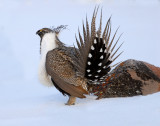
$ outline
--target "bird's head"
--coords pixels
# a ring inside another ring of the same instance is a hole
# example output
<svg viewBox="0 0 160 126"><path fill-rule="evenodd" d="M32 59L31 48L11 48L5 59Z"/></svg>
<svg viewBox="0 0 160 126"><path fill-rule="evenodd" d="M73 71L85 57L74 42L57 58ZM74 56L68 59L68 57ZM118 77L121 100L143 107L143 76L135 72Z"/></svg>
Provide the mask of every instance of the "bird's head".
<svg viewBox="0 0 160 126"><path fill-rule="evenodd" d="M66 25L61 25L55 28L50 28L52 29L48 28L43 28L37 31L36 34L38 34L40 37L41 38L40 43L40 51L41 53L41 49L44 50L44 49L41 48L52 48L53 49L52 45L53 46L54 44L54 48L58 46L59 45L63 45L63 43L59 41L58 36L61 30L66 28ZM52 49L48 49L50 50Z"/></svg>
<svg viewBox="0 0 160 126"><path fill-rule="evenodd" d="M42 38L46 33L50 33L54 31L48 28L43 28L39 30L35 33L39 35L41 39L42 39Z"/></svg>
<svg viewBox="0 0 160 126"><path fill-rule="evenodd" d="M52 46L52 45L56 45L55 38L55 32L51 29L47 28L43 28L39 30L35 33L39 35L41 39L40 42L40 53L44 50L49 50L47 49L51 50Z"/></svg>
<svg viewBox="0 0 160 126"><path fill-rule="evenodd" d="M53 27L52 29L48 28L43 28L37 31L36 34L38 34L40 36L41 40L45 34L48 33L52 33L50 32L55 33L56 36L58 36L61 30L66 29L67 25L61 25L55 28Z"/></svg>

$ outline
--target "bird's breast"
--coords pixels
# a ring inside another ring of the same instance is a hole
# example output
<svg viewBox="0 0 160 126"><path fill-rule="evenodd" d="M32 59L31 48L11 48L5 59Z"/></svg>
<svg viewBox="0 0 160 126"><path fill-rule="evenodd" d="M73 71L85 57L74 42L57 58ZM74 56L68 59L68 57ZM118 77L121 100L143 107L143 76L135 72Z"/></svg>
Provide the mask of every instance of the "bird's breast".
<svg viewBox="0 0 160 126"><path fill-rule="evenodd" d="M53 86L53 84L51 80L51 76L47 73L46 68L45 62L46 64L46 58L44 57L42 57L39 64L38 74L39 80L43 85L48 86Z"/></svg>

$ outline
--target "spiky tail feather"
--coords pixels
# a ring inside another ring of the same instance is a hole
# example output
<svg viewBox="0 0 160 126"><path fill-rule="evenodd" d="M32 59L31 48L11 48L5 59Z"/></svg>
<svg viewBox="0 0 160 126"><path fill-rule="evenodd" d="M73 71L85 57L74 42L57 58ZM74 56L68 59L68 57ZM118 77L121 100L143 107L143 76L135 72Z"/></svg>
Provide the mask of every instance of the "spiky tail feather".
<svg viewBox="0 0 160 126"><path fill-rule="evenodd" d="M96 30L96 26L95 21L96 23L96 18L98 10L98 8L95 8L92 19L91 24L91 28L89 28L89 26L87 18L86 19L86 29L83 23L83 40L81 35L79 31L79 41L76 37L77 47L78 45L78 51L75 47L75 50L77 57L75 61L75 62L78 72L79 75L87 79L89 84L100 84L106 80L106 76L111 69L111 63L115 61L121 54L121 53L114 58L115 55L121 46L122 44L114 51L115 48L121 36L118 39L112 47L112 45L113 43L118 30L118 28L116 31L114 35L111 40L111 24L110 22L111 18L109 18L102 34L102 11L101 9L100 24L98 30Z"/></svg>

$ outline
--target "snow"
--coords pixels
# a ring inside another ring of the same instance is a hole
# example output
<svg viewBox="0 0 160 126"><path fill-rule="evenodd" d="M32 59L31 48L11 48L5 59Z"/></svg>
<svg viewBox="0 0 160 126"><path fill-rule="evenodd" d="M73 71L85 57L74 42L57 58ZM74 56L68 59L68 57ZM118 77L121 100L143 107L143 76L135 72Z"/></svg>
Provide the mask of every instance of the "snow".
<svg viewBox="0 0 160 126"><path fill-rule="evenodd" d="M38 66L40 58L40 51L39 47L40 39L35 33L38 30L44 27L49 27L61 25L68 25L68 29L64 30L60 35L60 39L68 45L73 45L75 42L75 34L78 30L78 25L81 31L82 29L82 19L86 19L86 14L90 21L92 13L96 3L103 7L103 28L108 18L112 15L112 27L114 32L119 25L120 27L118 34L124 33L120 41L121 42L125 41L125 42L121 50L125 51L117 61L125 60L131 58L148 62L157 66L160 66L159 50L160 44L160 13L160 0L104 0L106 1L98 0L50 0L6 0L4 1L0 0L0 15L1 19L0 24L0 72L0 126L33 126L37 125L42 126L49 126L54 125L63 126L74 125L78 126L87 125L98 126L96 125L107 126L160 126L160 121L159 117L160 113L160 93L156 93L148 96L139 96L127 98L112 98L97 100L95 100L96 96L89 96L85 99L78 99L75 106L67 106L63 104L69 99L63 96L54 88L44 87L38 80Z"/></svg>
<svg viewBox="0 0 160 126"><path fill-rule="evenodd" d="M1 102L0 113L0 126L29 126L27 125L33 126L37 125L42 126L50 126L54 125L63 126L74 125L78 126L85 125L90 125L97 126L95 125L107 126L105 125L116 126L120 125L127 126L159 126L160 124L159 118L160 110L160 100L159 102L160 93L155 94L146 96L139 96L128 98L111 98L107 99L95 100L95 97L91 96L86 99L78 99L76 106L67 106L63 103L67 101L67 97L63 97L56 89L52 88L45 88L41 85L40 85L35 81L26 81L22 85L21 81L17 82L15 85L10 85L11 82L7 82L1 86L0 91L2 95L0 97Z"/></svg>

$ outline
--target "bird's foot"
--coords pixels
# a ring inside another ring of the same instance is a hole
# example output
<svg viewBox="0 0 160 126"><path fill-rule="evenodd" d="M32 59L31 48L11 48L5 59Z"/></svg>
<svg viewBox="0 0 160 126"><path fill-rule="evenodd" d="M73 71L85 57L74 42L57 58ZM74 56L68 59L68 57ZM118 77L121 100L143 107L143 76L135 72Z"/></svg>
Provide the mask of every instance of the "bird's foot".
<svg viewBox="0 0 160 126"><path fill-rule="evenodd" d="M75 105L76 97L72 96L70 96L68 102L64 105Z"/></svg>
<svg viewBox="0 0 160 126"><path fill-rule="evenodd" d="M75 105L75 103L71 104L68 103L68 102L64 104L66 105Z"/></svg>

